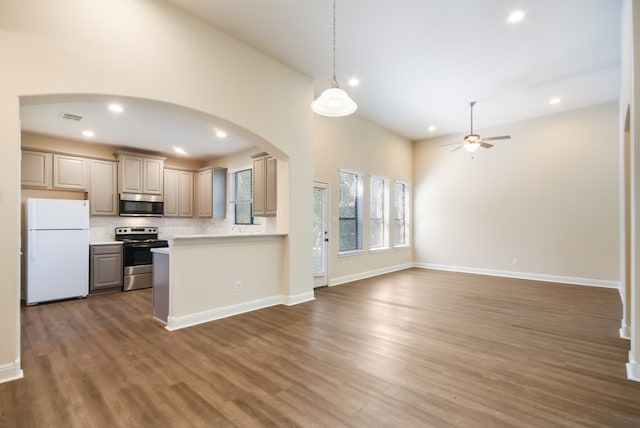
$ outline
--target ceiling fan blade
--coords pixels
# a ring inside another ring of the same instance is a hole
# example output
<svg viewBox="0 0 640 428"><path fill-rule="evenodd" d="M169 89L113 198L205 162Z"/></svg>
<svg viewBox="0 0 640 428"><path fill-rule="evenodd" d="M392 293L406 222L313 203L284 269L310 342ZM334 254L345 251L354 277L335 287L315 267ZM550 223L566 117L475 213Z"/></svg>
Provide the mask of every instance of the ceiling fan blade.
<svg viewBox="0 0 640 428"><path fill-rule="evenodd" d="M491 144L485 142L480 143L481 147L488 149L494 147L494 146L495 145Z"/></svg>
<svg viewBox="0 0 640 428"><path fill-rule="evenodd" d="M503 136L499 136L486 138L482 138L483 141L487 141L502 140L511 139L511 137L510 135L507 135Z"/></svg>
<svg viewBox="0 0 640 428"><path fill-rule="evenodd" d="M459 146L451 150L451 152L454 152L462 148L463 146L463 144L460 144Z"/></svg>
<svg viewBox="0 0 640 428"><path fill-rule="evenodd" d="M460 142L451 142L453 143L448 143L440 144L441 147L445 146L449 146L459 144L464 144Z"/></svg>

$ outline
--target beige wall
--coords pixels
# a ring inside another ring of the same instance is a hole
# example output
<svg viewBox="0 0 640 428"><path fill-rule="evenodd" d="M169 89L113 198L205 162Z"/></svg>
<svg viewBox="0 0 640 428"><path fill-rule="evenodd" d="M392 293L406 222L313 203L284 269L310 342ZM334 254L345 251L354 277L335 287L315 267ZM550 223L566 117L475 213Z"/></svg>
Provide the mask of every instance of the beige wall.
<svg viewBox="0 0 640 428"><path fill-rule="evenodd" d="M441 143L454 141L461 136L445 137L416 143L414 147L415 243L415 259L418 264L449 269L485 271L492 273L524 273L552 280L558 279L613 286L620 280L619 263L619 177L618 102L565 112L478 131L485 136L511 134L512 140L497 141L491 150L479 149L474 159L463 149L452 153L450 147L440 147Z"/></svg>
<svg viewBox="0 0 640 428"><path fill-rule="evenodd" d="M111 94L143 98L176 104L222 118L235 125L233 131L252 139L265 151L279 151L289 157L291 211L311 213L312 159L312 114L309 109L313 85L309 78L252 49L164 2L152 0L97 0L44 2L36 0L5 0L0 5L0 50L2 54L3 78L0 82L0 138L1 144L0 169L3 173L0 190L0 263L3 278L0 287L0 380L19 374L19 231L20 195L19 176L20 152L19 99L20 95L57 94ZM284 240L286 270L283 275L283 283L288 295L308 292L312 288L310 216L291 215L289 225L289 237ZM278 99L278 108L273 108L273 101Z"/></svg>
<svg viewBox="0 0 640 428"><path fill-rule="evenodd" d="M283 273L281 259L283 236L246 235L231 237L176 238L171 244L170 257L170 293L168 326L172 329L285 302L290 298L307 300L313 298L313 292L309 292L302 296L280 296L280 287ZM238 257L251 265L251 269L239 269L235 267ZM240 283L240 290L236 290L236 283Z"/></svg>
<svg viewBox="0 0 640 428"><path fill-rule="evenodd" d="M369 223L367 219L369 212L369 181L371 175L386 177L390 182L391 199L390 207L393 207L393 181L398 180L410 183L412 178L412 146L410 141L400 137L377 125L357 116L350 116L342 118L329 118L317 116L313 120L314 136L314 180L329 184L329 225L330 239L329 262L329 284L338 283L403 266L412 262L413 256L411 248L393 249L393 231L390 232L391 247L388 251L369 253ZM338 257L339 242L338 235L338 175L340 168L364 174L364 203L363 242L364 250L362 254L344 257Z"/></svg>

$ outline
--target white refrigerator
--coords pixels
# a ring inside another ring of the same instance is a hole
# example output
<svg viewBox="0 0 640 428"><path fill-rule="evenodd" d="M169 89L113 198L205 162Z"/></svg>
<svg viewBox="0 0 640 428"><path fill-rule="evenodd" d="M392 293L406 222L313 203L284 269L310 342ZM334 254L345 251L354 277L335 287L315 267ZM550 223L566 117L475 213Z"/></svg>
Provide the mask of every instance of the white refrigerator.
<svg viewBox="0 0 640 428"><path fill-rule="evenodd" d="M86 296L88 292L89 270L89 202L85 200L65 200L28 198L27 202L26 285L25 301L27 305L54 300Z"/></svg>

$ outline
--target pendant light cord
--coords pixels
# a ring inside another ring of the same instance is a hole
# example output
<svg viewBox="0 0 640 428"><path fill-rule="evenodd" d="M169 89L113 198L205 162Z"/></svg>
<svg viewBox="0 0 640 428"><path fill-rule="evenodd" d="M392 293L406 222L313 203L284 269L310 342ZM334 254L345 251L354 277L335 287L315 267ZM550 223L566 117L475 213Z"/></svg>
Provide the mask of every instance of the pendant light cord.
<svg viewBox="0 0 640 428"><path fill-rule="evenodd" d="M336 77L336 21L336 0L333 0L333 47L332 45L333 51L333 67L332 86L336 88L339 87Z"/></svg>

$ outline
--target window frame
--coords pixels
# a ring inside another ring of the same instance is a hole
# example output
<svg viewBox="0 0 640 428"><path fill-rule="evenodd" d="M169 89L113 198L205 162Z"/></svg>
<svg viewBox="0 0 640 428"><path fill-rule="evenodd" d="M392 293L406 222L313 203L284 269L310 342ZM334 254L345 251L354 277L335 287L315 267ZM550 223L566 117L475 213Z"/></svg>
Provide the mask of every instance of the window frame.
<svg viewBox="0 0 640 428"><path fill-rule="evenodd" d="M231 175L229 192L230 194L229 203L233 209L229 210L233 213L233 219L232 224L238 226L255 225L256 223L253 214L253 167L245 167L247 168L242 168L229 172L230 177ZM250 199L236 199L237 191L237 174L248 171L250 171L251 176L250 185ZM244 204L248 203L250 211L250 217L251 219L249 223L238 223L237 214L238 203Z"/></svg>
<svg viewBox="0 0 640 428"><path fill-rule="evenodd" d="M362 254L364 250L363 241L363 207L363 187L364 175L360 172L344 169L339 169L338 174L338 256L345 256ZM356 218L348 217L344 218L340 216L340 211L342 202L341 198L343 193L341 183L341 174L347 174L354 175L356 179L355 210ZM341 239L342 221L344 220L355 220L356 224L355 229L355 248L343 250L341 247L342 240Z"/></svg>

